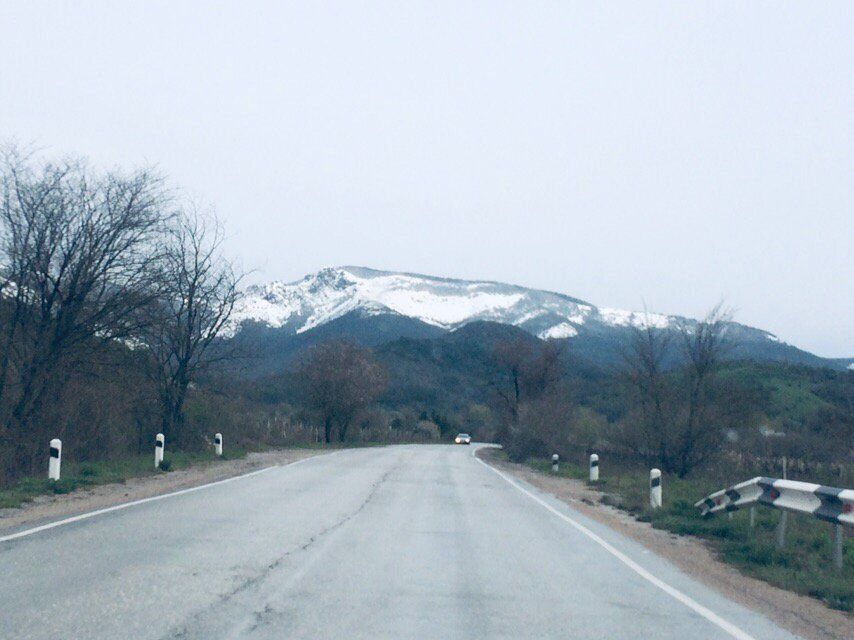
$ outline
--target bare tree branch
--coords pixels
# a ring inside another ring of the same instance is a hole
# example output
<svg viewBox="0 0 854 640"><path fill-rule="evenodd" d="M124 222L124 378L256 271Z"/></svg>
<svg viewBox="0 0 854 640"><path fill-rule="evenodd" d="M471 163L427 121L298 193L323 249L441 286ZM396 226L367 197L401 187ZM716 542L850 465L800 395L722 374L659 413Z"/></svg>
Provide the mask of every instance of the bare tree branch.
<svg viewBox="0 0 854 640"><path fill-rule="evenodd" d="M229 357L229 352L222 351L212 357L211 347L227 325L240 294L239 287L242 276L222 253L223 233L217 219L194 210L178 216L167 229L158 267L157 301L148 308L149 317L138 337L151 356L150 376L158 385L161 404L163 433L181 441L184 421L183 409L189 385L213 362Z"/></svg>

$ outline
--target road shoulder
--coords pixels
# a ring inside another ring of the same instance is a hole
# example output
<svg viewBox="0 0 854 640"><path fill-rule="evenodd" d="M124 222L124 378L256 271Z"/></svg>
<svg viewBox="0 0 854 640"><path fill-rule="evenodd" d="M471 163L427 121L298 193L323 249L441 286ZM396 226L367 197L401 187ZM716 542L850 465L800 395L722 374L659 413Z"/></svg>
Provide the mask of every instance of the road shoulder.
<svg viewBox="0 0 854 640"><path fill-rule="evenodd" d="M817 600L786 591L740 573L733 567L717 560L713 552L702 540L688 536L680 536L663 530L655 529L648 523L637 521L627 513L599 502L600 493L588 487L582 481L542 474L524 465L507 462L497 456L495 449L485 448L477 450L476 455L485 462L528 483L549 494L585 515L634 540L694 578L732 600L766 616L782 627L809 640L846 640L850 637L851 617L843 612L830 609Z"/></svg>
<svg viewBox="0 0 854 640"><path fill-rule="evenodd" d="M131 478L122 483L104 484L74 491L68 494L39 496L17 508L0 509L0 535L31 525L37 525L63 518L215 482L272 466L279 466L328 452L314 449L279 449L270 451L251 453L241 459L218 461L161 474Z"/></svg>

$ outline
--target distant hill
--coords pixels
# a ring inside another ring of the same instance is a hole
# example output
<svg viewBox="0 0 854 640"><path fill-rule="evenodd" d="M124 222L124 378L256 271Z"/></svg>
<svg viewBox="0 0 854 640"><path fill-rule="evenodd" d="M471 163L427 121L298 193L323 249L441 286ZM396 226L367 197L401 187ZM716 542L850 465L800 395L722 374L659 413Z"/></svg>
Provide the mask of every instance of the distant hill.
<svg viewBox="0 0 854 640"><path fill-rule="evenodd" d="M374 355L387 372L388 385L379 403L389 410L409 410L430 415L434 421L463 416L474 405L495 406L497 396L493 382L501 380L501 374L496 372L493 350L500 343L529 341L534 347L541 339L515 326L475 320L454 331L444 331L428 337L405 336L373 345ZM726 363L720 373L721 388L750 406L767 429L787 434L785 441L764 442L769 446L786 446L791 451L808 451L828 459L849 448L851 436L854 372L780 362L759 363L745 360ZM611 422L623 420L631 405L624 383L614 368L583 361L574 350L574 342L565 342L566 387L575 401ZM239 381L229 376L229 387L243 391L248 397L270 404L279 402L300 406L303 382L293 370L286 368L279 373Z"/></svg>

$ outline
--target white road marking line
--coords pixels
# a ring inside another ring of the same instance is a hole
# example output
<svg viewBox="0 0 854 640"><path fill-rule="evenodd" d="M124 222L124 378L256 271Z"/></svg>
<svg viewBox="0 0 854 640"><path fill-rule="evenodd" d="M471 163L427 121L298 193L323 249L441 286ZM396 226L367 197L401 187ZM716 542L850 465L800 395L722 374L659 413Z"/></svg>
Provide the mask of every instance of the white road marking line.
<svg viewBox="0 0 854 640"><path fill-rule="evenodd" d="M240 475L172 492L149 497L120 504L66 518L4 536L0 536L0 542L5 542L35 534L47 530L94 517L99 515L124 509L138 505L177 496L220 485L266 472L273 469L294 466L315 458L324 457L322 454L308 457L282 465L274 465ZM334 455L341 450L324 455Z"/></svg>
<svg viewBox="0 0 854 640"><path fill-rule="evenodd" d="M640 576L730 635L738 640L755 640L755 638L719 616L690 597L655 576L589 529L558 510L522 486L502 472L474 455L477 450L473 450L471 455L478 462L498 475L511 485L569 524L610 553Z"/></svg>

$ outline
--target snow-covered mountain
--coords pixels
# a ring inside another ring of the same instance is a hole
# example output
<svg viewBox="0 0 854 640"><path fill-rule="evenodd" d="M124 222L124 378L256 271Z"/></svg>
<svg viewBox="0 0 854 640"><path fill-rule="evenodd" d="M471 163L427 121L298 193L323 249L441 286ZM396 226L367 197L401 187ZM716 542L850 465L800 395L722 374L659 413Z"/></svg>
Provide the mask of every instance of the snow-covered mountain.
<svg viewBox="0 0 854 640"><path fill-rule="evenodd" d="M476 331L460 332L461 326L475 328L477 321L489 321L545 339L567 340L574 360L605 368L619 365L633 335L631 328L649 326L666 331L685 326L690 330L696 320L674 316L601 307L563 294L489 281L468 281L348 266L324 269L291 283L276 282L250 287L234 312L225 337L239 339L250 354L256 376L283 370L309 346L337 337L373 348L404 339L419 341L440 340L457 336L464 341L480 334ZM782 342L773 333L732 322L726 328L733 347L728 353L731 358L783 362L844 369L852 363L852 359L825 359Z"/></svg>
<svg viewBox="0 0 854 640"><path fill-rule="evenodd" d="M354 311L367 315L394 314L411 318L447 330L452 330L470 322L484 320L517 326L541 338L574 338L585 328L618 328L652 326L665 329L687 320L679 317L601 307L562 294L495 282L458 280L413 274L382 271L361 267L346 266L325 269L292 283L275 282L250 288L233 315L232 333L248 321L298 334L311 330ZM778 341L771 333L761 332L767 340Z"/></svg>

